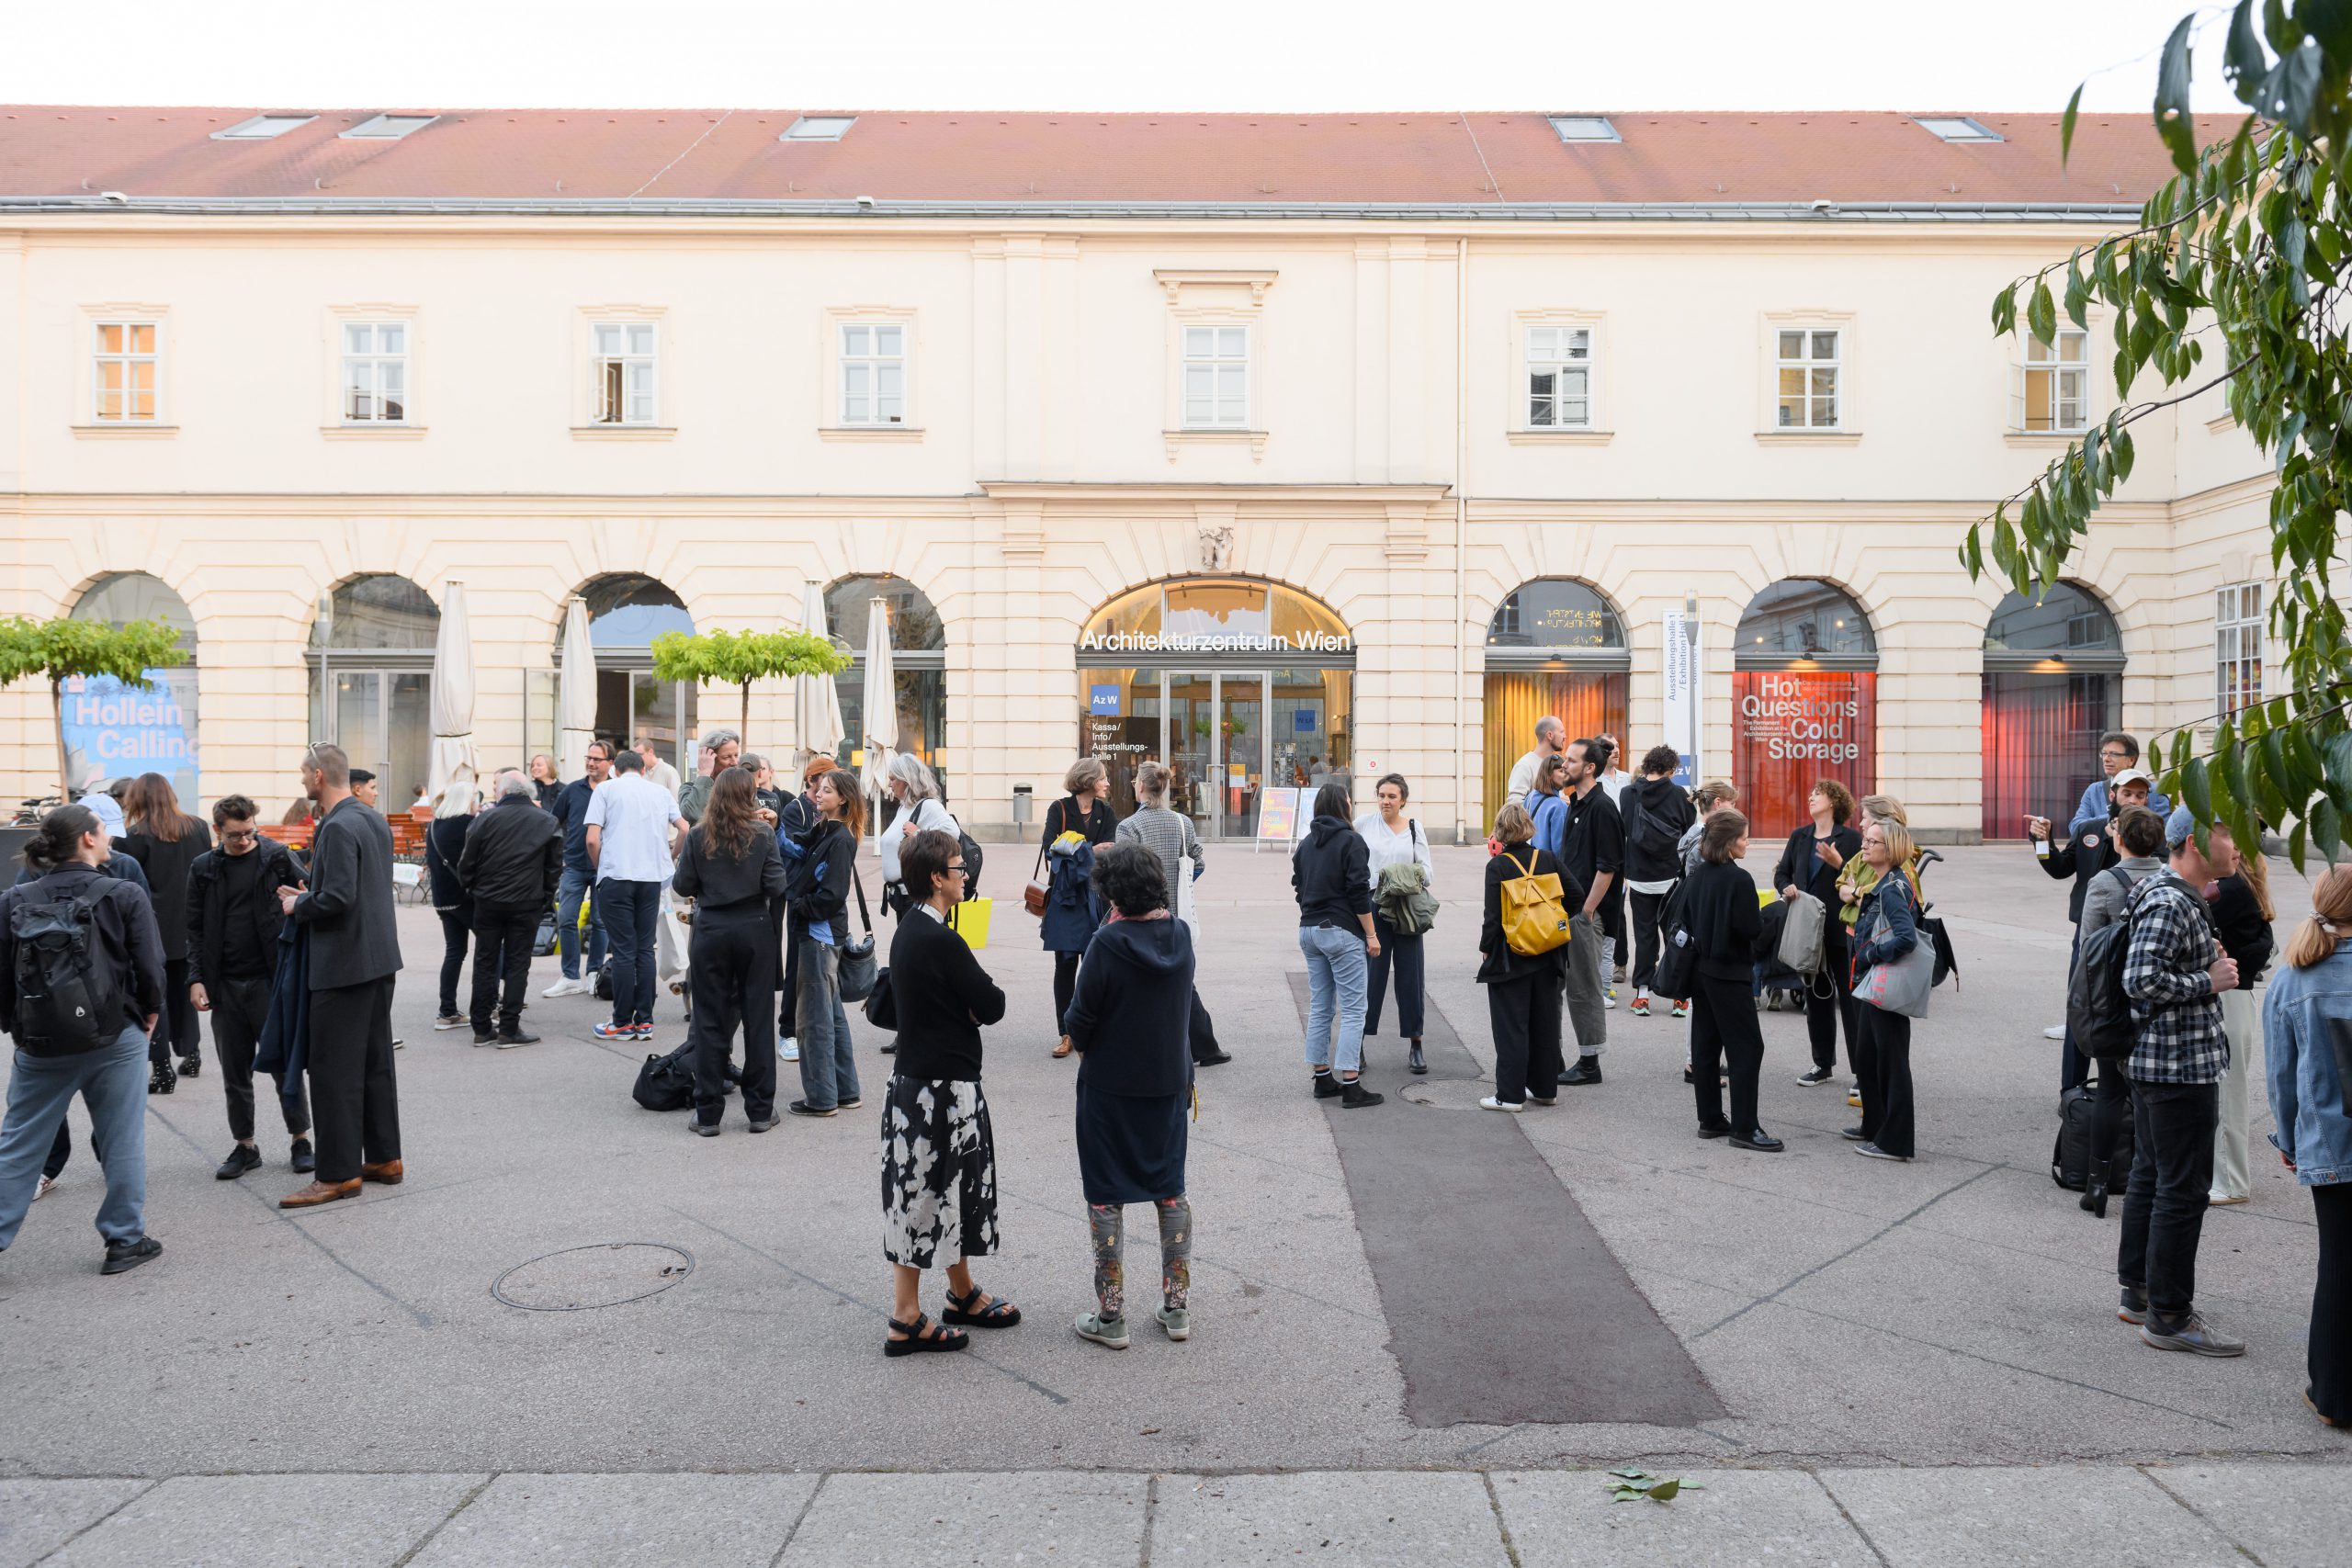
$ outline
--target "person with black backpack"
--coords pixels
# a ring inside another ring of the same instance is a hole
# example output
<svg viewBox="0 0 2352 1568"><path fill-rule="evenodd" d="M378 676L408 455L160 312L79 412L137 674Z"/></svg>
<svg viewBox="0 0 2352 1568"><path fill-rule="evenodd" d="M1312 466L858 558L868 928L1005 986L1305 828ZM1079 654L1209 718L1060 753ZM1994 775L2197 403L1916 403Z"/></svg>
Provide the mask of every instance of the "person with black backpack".
<svg viewBox="0 0 2352 1568"><path fill-rule="evenodd" d="M1679 845L1682 835L1696 823L1696 811L1690 796L1672 778L1681 761L1674 747L1663 744L1652 748L1642 759L1639 780L1626 785L1618 798L1624 829L1626 886L1630 893L1633 1000L1629 1010L1633 1017L1651 1016L1650 990L1659 950L1659 919L1668 899L1683 873Z"/></svg>
<svg viewBox="0 0 2352 1568"><path fill-rule="evenodd" d="M2127 897L2137 883L2163 870L2164 818L2144 807L2127 807L2117 821L2115 840L2123 857L2084 885L2069 1000L2069 1038L2096 1066L2096 1077L2070 1092L2087 1105L2081 1208L2104 1219L2111 1187L2129 1173L2131 1162L2130 1086L2121 1063L2137 1041L2128 999L2120 990L2122 959L2129 931L2119 929L2104 939L2099 934L2122 924ZM2069 1114L2067 1094L2062 1091L2062 1120ZM2120 1049L2098 1049L2102 1040L2117 1043Z"/></svg>
<svg viewBox="0 0 2352 1568"><path fill-rule="evenodd" d="M159 1256L163 1245L145 1233L144 1089L149 1042L164 1001L164 961L160 931L150 901L138 889L96 870L109 854L108 837L88 807L71 806L51 810L22 854L38 879L0 895L0 1022L16 1044L5 1120L0 1120L0 1251L11 1245L38 1189L42 1165L74 1094L84 1097L107 1187L96 1224L107 1248L102 1273L122 1273Z"/></svg>

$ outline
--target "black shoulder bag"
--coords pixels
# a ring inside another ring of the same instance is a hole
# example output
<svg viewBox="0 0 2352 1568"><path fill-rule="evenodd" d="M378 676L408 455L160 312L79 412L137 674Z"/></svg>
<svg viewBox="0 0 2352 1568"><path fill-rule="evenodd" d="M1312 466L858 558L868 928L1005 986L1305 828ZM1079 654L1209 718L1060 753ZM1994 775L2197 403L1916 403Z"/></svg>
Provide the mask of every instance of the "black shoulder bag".
<svg viewBox="0 0 2352 1568"><path fill-rule="evenodd" d="M844 1002L861 1002L872 994L877 982L878 969L874 935L860 878L853 866L853 882L865 934L861 939L841 942L837 970L839 993Z"/></svg>

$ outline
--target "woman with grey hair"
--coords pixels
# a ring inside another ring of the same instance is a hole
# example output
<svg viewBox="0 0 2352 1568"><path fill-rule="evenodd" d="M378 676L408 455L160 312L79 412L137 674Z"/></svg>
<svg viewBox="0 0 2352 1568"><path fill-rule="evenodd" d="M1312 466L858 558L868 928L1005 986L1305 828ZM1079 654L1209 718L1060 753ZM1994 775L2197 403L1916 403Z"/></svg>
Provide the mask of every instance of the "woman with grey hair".
<svg viewBox="0 0 2352 1568"><path fill-rule="evenodd" d="M879 852L884 882L884 902L893 914L902 914L915 900L906 888L899 861L904 845L922 830L941 830L959 840L963 829L941 800L936 778L920 757L903 751L893 753L887 769L888 788L899 809L890 828L880 834Z"/></svg>

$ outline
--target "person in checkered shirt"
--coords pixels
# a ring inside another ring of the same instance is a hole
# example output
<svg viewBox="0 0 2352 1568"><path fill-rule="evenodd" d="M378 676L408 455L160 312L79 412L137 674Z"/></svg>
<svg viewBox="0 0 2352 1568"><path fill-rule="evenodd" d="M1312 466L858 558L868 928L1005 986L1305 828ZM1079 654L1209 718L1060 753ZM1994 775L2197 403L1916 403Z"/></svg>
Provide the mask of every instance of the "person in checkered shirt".
<svg viewBox="0 0 2352 1568"><path fill-rule="evenodd" d="M2237 870L2239 855L2226 828L2216 825L2200 851L2189 810L2181 807L2166 822L2167 867L2139 882L2126 897L2130 930L2123 976L2139 1042L2126 1065L2133 1105L2136 1149L2123 1209L2118 1270L2121 1292L2119 1318L2139 1325L2142 1341L2154 1348L2216 1357L2242 1356L2246 1347L2207 1325L2194 1308L2196 1255L2211 1188L2220 1081L2227 1068L2230 1052L2219 997L2238 984L2237 966L2219 944L2206 908L2205 887Z"/></svg>

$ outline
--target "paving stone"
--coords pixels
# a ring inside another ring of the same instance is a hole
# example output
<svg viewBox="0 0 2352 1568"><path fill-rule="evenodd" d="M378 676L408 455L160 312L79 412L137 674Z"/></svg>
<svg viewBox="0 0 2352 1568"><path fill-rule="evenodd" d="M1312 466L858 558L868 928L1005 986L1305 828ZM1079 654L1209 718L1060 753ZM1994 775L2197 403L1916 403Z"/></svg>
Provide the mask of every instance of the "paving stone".
<svg viewBox="0 0 2352 1568"><path fill-rule="evenodd" d="M42 1568L212 1568L216 1565L300 1564L300 1568L384 1568L411 1551L488 1477L464 1474L264 1474L220 1477L184 1477L164 1481L45 1561Z"/></svg>
<svg viewBox="0 0 2352 1568"><path fill-rule="evenodd" d="M153 1484L142 1480L0 1480L0 1568L27 1568L84 1529Z"/></svg>
<svg viewBox="0 0 2352 1568"><path fill-rule="evenodd" d="M1433 1472L1348 1472L1269 1475L1197 1476L1169 1475L1159 1478L1151 1540L1152 1568L1245 1568L1258 1564L1333 1563L1354 1568L1419 1568L1437 1562L1451 1568L1503 1568L1509 1562L1482 1477L1475 1473Z"/></svg>
<svg viewBox="0 0 2352 1568"><path fill-rule="evenodd" d="M415 1561L416 1568L504 1568L522 1563L561 1563L567 1568L654 1568L669 1564L712 1568L768 1568L820 1485L817 1475L654 1473L631 1475L503 1474L445 1526Z"/></svg>
<svg viewBox="0 0 2352 1568"><path fill-rule="evenodd" d="M780 1568L865 1568L884 1562L895 1568L1002 1568L1010 1565L1079 1563L1093 1568L1140 1562L1147 1512L1148 1480L1142 1475L1070 1472L977 1474L843 1474L829 1477L781 1560Z"/></svg>
<svg viewBox="0 0 2352 1568"><path fill-rule="evenodd" d="M1806 1568L1875 1568L1877 1560L1812 1474L1798 1471L1703 1471L1666 1468L1657 1473L1700 1484L1668 1503L1612 1501L1607 1476L1598 1472L1497 1472L1491 1479L1521 1568L1623 1568L1714 1562L1802 1564Z"/></svg>
<svg viewBox="0 0 2352 1568"><path fill-rule="evenodd" d="M2238 1463L2149 1467L2149 1478L2183 1499L2222 1534L2268 1568L2345 1568L2352 1563L2352 1523L2348 1525L2342 1469L2319 1470L2308 1465Z"/></svg>
<svg viewBox="0 0 2352 1568"><path fill-rule="evenodd" d="M2244 1568L2245 1560L2217 1531L2128 1466L2032 1468L1839 1470L1822 1472L1822 1482L1893 1568Z"/></svg>

